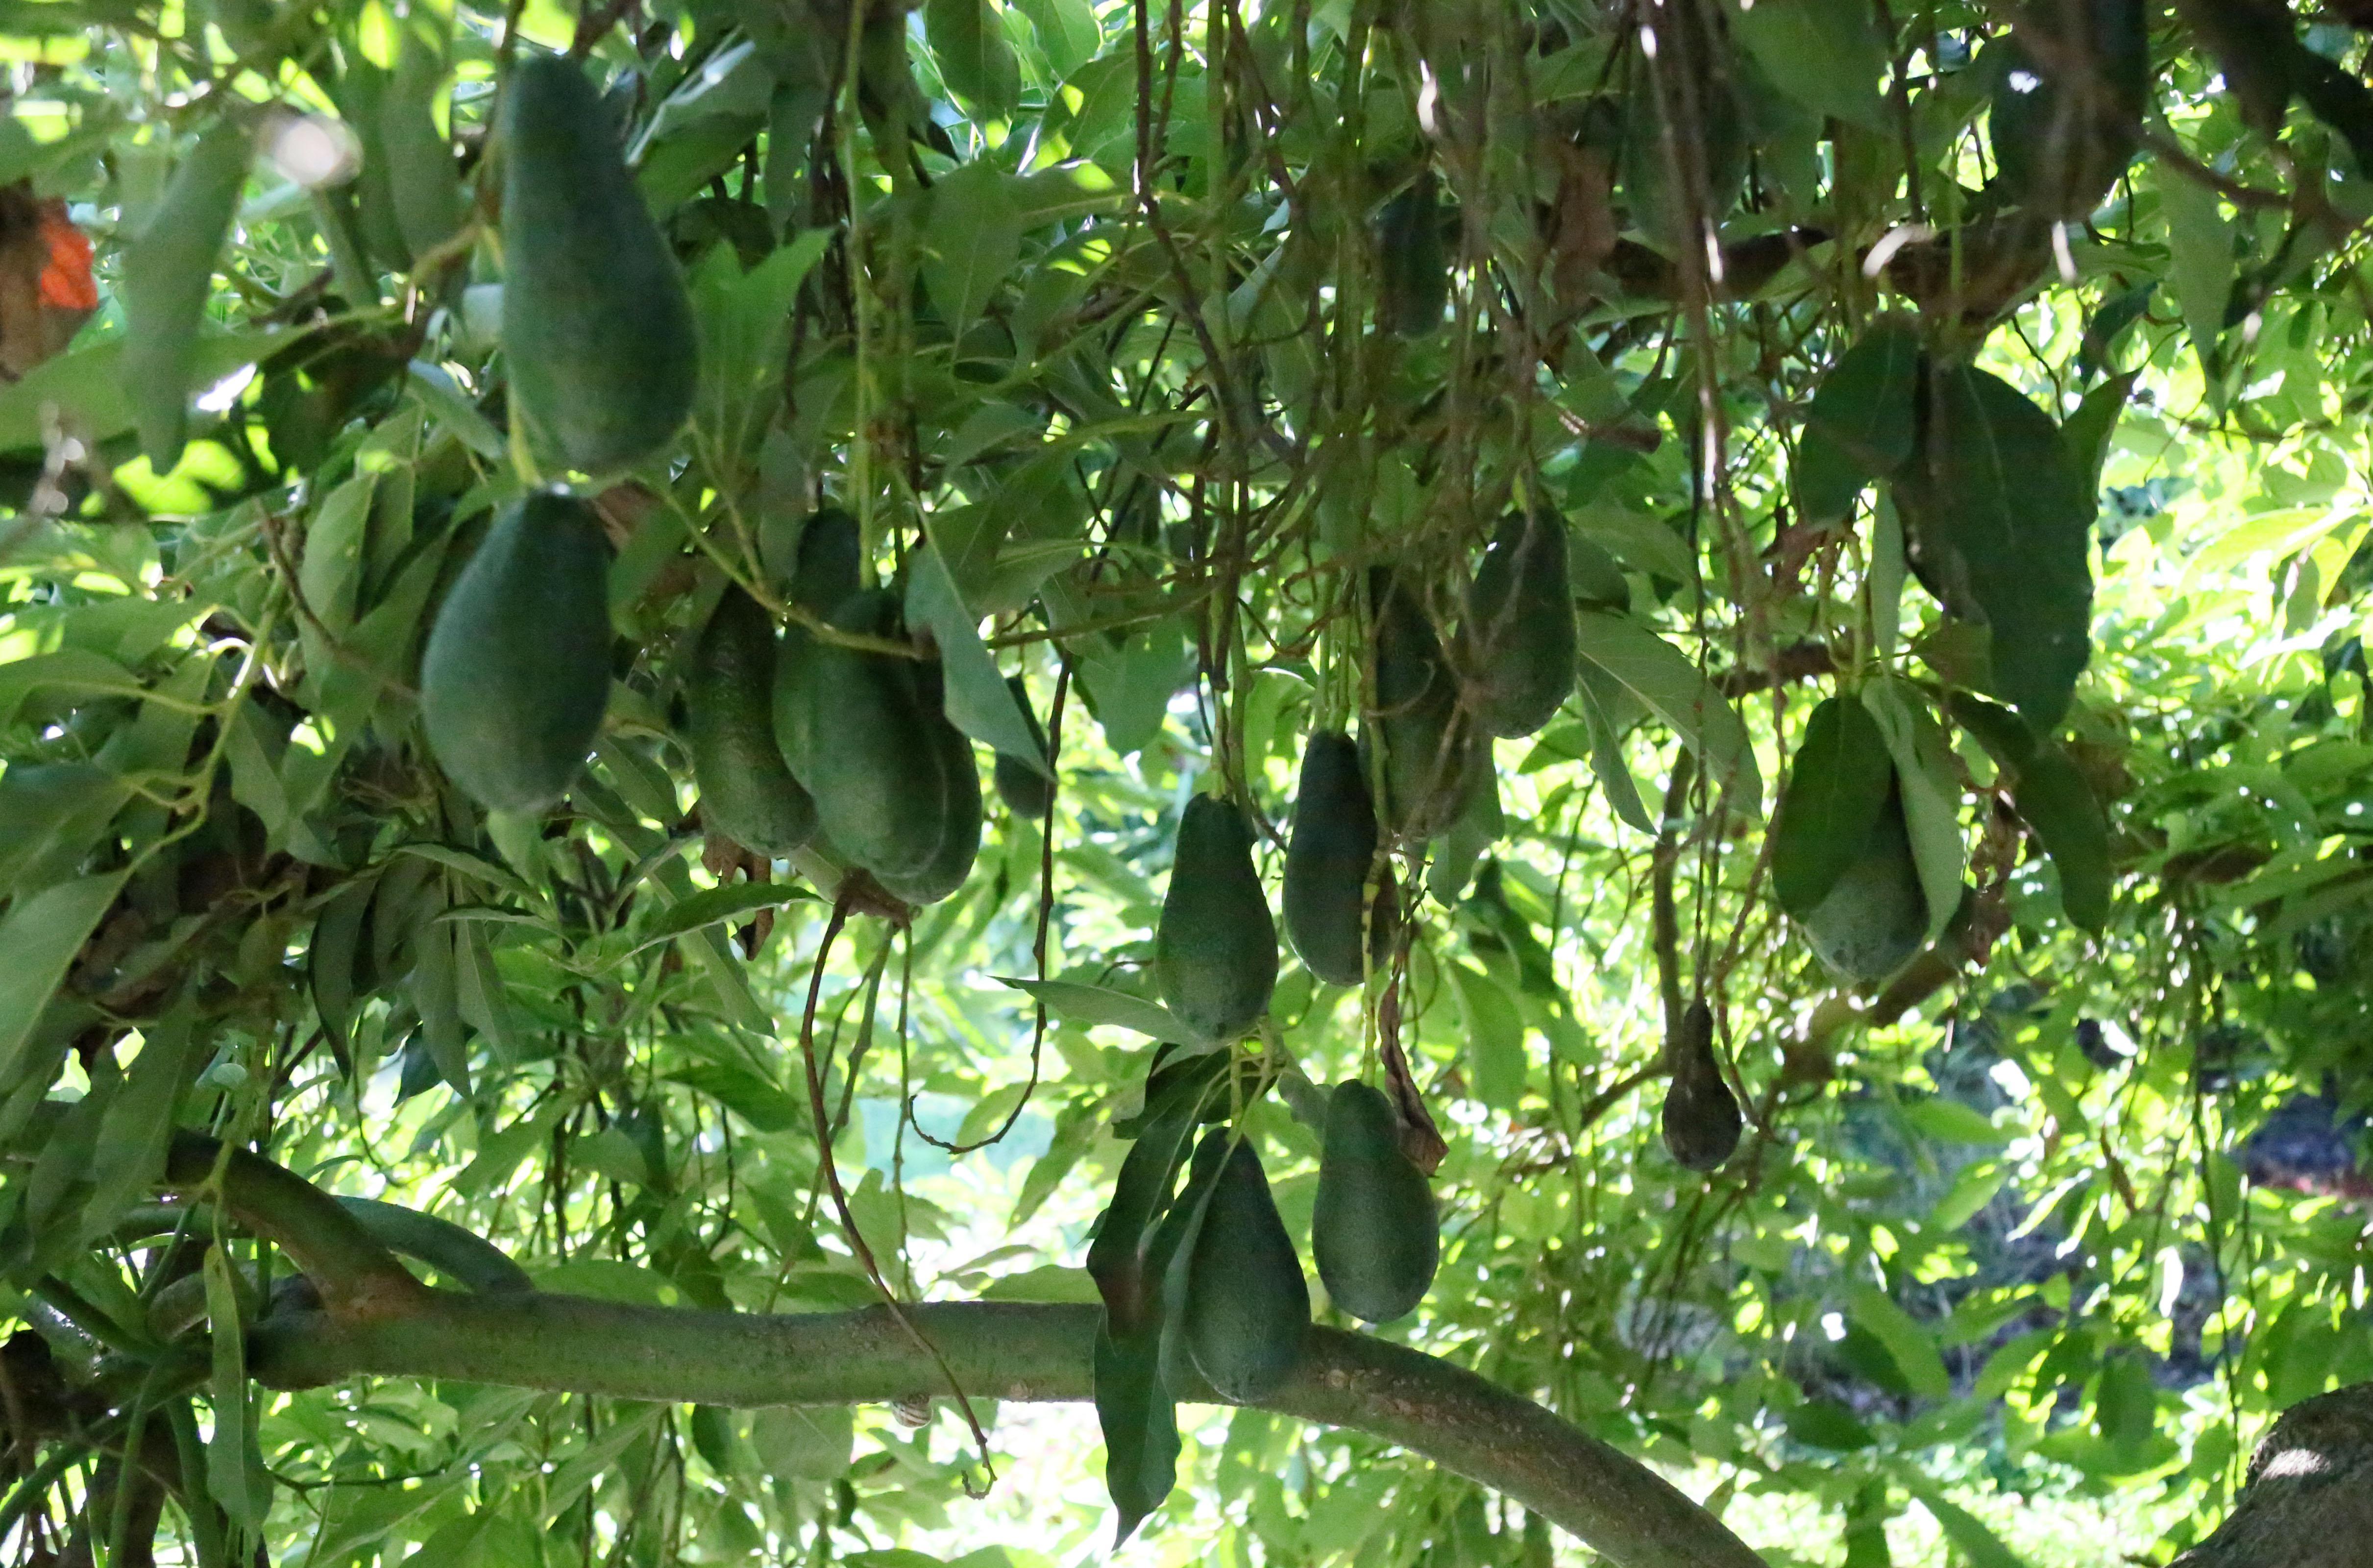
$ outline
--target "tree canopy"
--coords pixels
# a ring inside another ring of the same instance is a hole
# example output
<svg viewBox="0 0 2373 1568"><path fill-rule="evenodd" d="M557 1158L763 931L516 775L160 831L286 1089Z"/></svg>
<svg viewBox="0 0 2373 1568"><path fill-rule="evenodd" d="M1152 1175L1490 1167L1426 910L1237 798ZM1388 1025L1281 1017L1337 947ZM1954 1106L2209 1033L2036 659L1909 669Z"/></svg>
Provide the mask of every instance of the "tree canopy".
<svg viewBox="0 0 2373 1568"><path fill-rule="evenodd" d="M2103 1534L2154 1563L2208 1539L2279 1411L2373 1375L2363 1311L2373 818L2368 310L2373 108L2360 0L0 0L0 1553L33 1562L1050 1564L1104 1553L1386 1568L1543 1568L1584 1547L1629 1566L2092 1562Z"/></svg>

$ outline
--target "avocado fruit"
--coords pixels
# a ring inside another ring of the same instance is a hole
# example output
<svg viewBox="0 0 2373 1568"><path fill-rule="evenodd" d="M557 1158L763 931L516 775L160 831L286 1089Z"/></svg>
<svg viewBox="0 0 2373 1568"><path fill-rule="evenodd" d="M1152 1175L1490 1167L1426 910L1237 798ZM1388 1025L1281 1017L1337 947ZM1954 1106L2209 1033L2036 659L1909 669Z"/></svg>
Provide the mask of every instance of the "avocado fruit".
<svg viewBox="0 0 2373 1568"><path fill-rule="evenodd" d="M505 272L500 337L512 403L536 456L591 474L615 473L650 458L672 442L690 414L698 380L697 333L689 298L670 248L625 165L616 120L579 64L562 56L529 53L515 63L504 85L497 133L502 170L501 237Z"/></svg>
<svg viewBox="0 0 2373 1568"><path fill-rule="evenodd" d="M1469 672L1469 702L1480 728L1490 734L1510 739L1534 734L1552 720L1574 689L1578 654L1576 616L1568 568L1568 538L1563 521L1542 508L1513 513L1502 522L1484 554L1469 593L1465 638Z"/></svg>
<svg viewBox="0 0 2373 1568"><path fill-rule="evenodd" d="M499 812L530 812L549 806L568 790L599 732L609 694L612 634L607 605L609 548L599 520L586 502L555 494L539 494L503 509L449 591L431 626L421 665L421 719L430 749L449 776L482 805Z"/></svg>
<svg viewBox="0 0 2373 1568"><path fill-rule="evenodd" d="M688 744L705 825L770 859L788 856L812 839L818 824L814 802L786 765L774 733L773 694L777 667L776 634L771 616L740 586L729 583L695 643L686 691Z"/></svg>
<svg viewBox="0 0 2373 1568"><path fill-rule="evenodd" d="M1374 1324L1393 1321L1413 1311L1431 1285L1439 1263L1438 1216L1430 1183L1401 1148L1395 1108L1385 1093L1355 1080L1346 1080L1329 1094L1312 1224L1312 1251L1318 1273L1332 1301L1355 1316Z"/></svg>
<svg viewBox="0 0 2373 1568"><path fill-rule="evenodd" d="M1000 753L995 758L992 774L994 789L1012 814L1035 822L1044 819L1054 802L1055 783L1027 760ZM1024 680L1018 674L1008 677L1008 686L1037 747L1040 762L1047 760L1048 745L1046 732L1030 703Z"/></svg>
<svg viewBox="0 0 2373 1568"><path fill-rule="evenodd" d="M1723 1076L1713 1050L1713 1018L1710 1007L1701 999L1687 1005L1666 1048L1670 1079L1661 1115L1661 1132L1666 1147L1677 1163L1693 1172L1709 1173L1721 1167L1736 1151L1743 1131L1742 1111Z"/></svg>
<svg viewBox="0 0 2373 1568"><path fill-rule="evenodd" d="M1899 782L1890 784L1885 802L1866 833L1862 848L1821 900L1801 917L1800 923L1816 954L1839 977L1851 983L1876 983L1892 975L1918 953L1925 942L1930 917L1909 837Z"/></svg>
<svg viewBox="0 0 2373 1568"><path fill-rule="evenodd" d="M1206 1040L1227 1044L1244 1036L1267 1012L1280 965L1275 927L1252 857L1252 832L1242 811L1230 800L1199 794L1187 802L1177 832L1172 873L1155 932L1154 968L1161 998L1173 1015Z"/></svg>
<svg viewBox="0 0 2373 1568"><path fill-rule="evenodd" d="M1396 834L1424 839L1443 832L1455 820L1465 801L1467 769L1479 765L1471 725L1459 702L1458 683L1423 606L1390 569L1380 568L1371 574L1373 661L1369 707L1361 738L1380 754L1378 819Z"/></svg>
<svg viewBox="0 0 2373 1568"><path fill-rule="evenodd" d="M1310 1299L1301 1265L1273 1201L1264 1172L1249 1141L1229 1148L1210 1189L1192 1239L1176 1335L1195 1370L1222 1398L1241 1404L1261 1398L1284 1383L1302 1356L1310 1323ZM1205 1133L1205 1143L1231 1136L1222 1126Z"/></svg>
<svg viewBox="0 0 2373 1568"><path fill-rule="evenodd" d="M1450 270L1443 238L1438 182L1433 171L1428 168L1383 205L1374 222L1378 288L1377 321L1383 330L1405 339L1421 338L1440 329L1448 299Z"/></svg>
<svg viewBox="0 0 2373 1568"><path fill-rule="evenodd" d="M1307 969L1320 980L1353 987L1363 981L1362 938L1368 883L1375 865L1378 838L1376 817L1356 743L1340 731L1318 731L1309 737L1303 759L1283 872L1282 907L1287 936Z"/></svg>

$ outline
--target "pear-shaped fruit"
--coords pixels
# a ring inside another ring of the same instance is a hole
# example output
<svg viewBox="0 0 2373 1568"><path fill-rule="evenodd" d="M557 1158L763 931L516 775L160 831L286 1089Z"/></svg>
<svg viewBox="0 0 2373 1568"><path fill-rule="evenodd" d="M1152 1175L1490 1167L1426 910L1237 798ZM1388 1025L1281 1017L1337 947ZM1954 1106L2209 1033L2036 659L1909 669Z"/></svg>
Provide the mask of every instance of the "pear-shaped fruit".
<svg viewBox="0 0 2373 1568"><path fill-rule="evenodd" d="M1478 764L1471 724L1459 707L1458 684L1423 605L1389 570L1381 568L1371 574L1373 678L1362 743L1382 752L1380 820L1397 833L1423 838L1440 833L1456 818L1465 800L1466 769Z"/></svg>
<svg viewBox="0 0 2373 1568"><path fill-rule="evenodd" d="M788 767L775 738L772 707L777 663L776 629L766 611L740 587L729 584L695 645L686 695L690 752L705 823L734 840L770 857L787 856L809 842L817 828L814 802Z"/></svg>
<svg viewBox="0 0 2373 1568"><path fill-rule="evenodd" d="M1239 1142L1227 1153L1210 1193L1191 1245L1177 1335L1195 1369L1223 1398L1239 1403L1259 1399L1283 1383L1301 1357L1310 1321L1309 1293L1298 1258L1277 1211L1262 1169L1249 1142ZM1206 1134L1206 1141L1229 1136L1222 1127Z"/></svg>
<svg viewBox="0 0 2373 1568"><path fill-rule="evenodd" d="M1174 1016L1209 1040L1229 1043L1243 1036L1266 1013L1277 977L1279 961L1274 923L1252 859L1252 835L1244 814L1233 802L1200 794L1186 803L1177 835L1171 879L1155 932L1154 972L1163 1000Z"/></svg>
<svg viewBox="0 0 2373 1568"><path fill-rule="evenodd" d="M993 784L1003 803L1016 815L1035 822L1043 819L1053 803L1055 783L1023 758L998 754L993 767ZM1019 674L1008 677L1008 686L1029 728L1042 763L1047 756L1047 737L1028 698L1026 685Z"/></svg>
<svg viewBox="0 0 2373 1568"><path fill-rule="evenodd" d="M500 335L512 398L535 451L577 469L602 474L634 465L670 444L690 412L698 377L697 337L689 300L672 253L625 165L617 123L582 68L567 57L536 54L521 57L504 84L498 135L503 173L501 224L505 276Z"/></svg>
<svg viewBox="0 0 2373 1568"><path fill-rule="evenodd" d="M1577 628L1568 567L1568 538L1563 521L1542 508L1508 516L1484 554L1469 596L1466 638L1471 668L1470 700L1481 728L1494 736L1518 737L1536 733L1555 716L1573 689L1576 678Z"/></svg>
<svg viewBox="0 0 2373 1568"><path fill-rule="evenodd" d="M1338 985L1359 985L1364 977L1362 943L1367 884L1375 863L1379 830L1358 749L1348 734L1323 731L1310 736L1303 759L1283 873L1282 905L1287 935L1305 965L1317 978Z"/></svg>
<svg viewBox="0 0 2373 1568"><path fill-rule="evenodd" d="M1800 920L1816 954L1840 977L1853 983L1872 983L1887 978L1916 954L1925 941L1929 916L1914 858L1899 786L1890 786L1885 802L1867 831L1863 848L1821 899Z"/></svg>
<svg viewBox="0 0 2373 1568"><path fill-rule="evenodd" d="M1741 1110L1723 1076L1713 1050L1713 1016L1708 1005L1700 1000L1688 1005L1667 1048L1670 1082L1662 1111L1661 1130L1668 1150L1678 1163L1692 1171L1710 1172L1719 1168L1735 1153L1744 1129Z"/></svg>
<svg viewBox="0 0 2373 1568"><path fill-rule="evenodd" d="M1384 1324L1413 1311L1430 1286L1440 1259L1435 1201L1428 1180L1402 1150L1395 1110L1385 1094L1358 1081L1344 1081L1330 1094L1312 1227L1313 1254L1320 1278L1334 1303L1362 1320Z"/></svg>
<svg viewBox="0 0 2373 1568"><path fill-rule="evenodd" d="M503 509L447 594L427 638L421 671L421 717L430 748L446 772L483 806L509 813L540 810L567 792L600 730L609 691L612 636L607 607L608 546L598 520L586 503L558 495L536 495Z"/></svg>

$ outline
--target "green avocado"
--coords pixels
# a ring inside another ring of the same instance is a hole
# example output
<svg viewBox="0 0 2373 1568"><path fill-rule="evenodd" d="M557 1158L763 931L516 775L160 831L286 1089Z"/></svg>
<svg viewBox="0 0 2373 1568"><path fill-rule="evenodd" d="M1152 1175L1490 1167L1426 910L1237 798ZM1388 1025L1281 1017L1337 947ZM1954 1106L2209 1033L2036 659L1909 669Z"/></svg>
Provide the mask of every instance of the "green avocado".
<svg viewBox="0 0 2373 1568"><path fill-rule="evenodd" d="M811 615L824 619L862 588L862 549L858 521L839 509L824 509L810 517L800 534L789 592L790 602ZM814 672L813 638L807 628L795 622L786 627L777 646L774 702L776 742L794 776L808 783L812 678Z"/></svg>
<svg viewBox="0 0 2373 1568"><path fill-rule="evenodd" d="M1818 957L1841 978L1853 983L1874 983L1891 976L1919 952L1926 940L1928 911L1913 856L1899 786L1891 783L1883 807L1873 821L1861 851L1820 901L1802 916L1801 924Z"/></svg>
<svg viewBox="0 0 2373 1568"><path fill-rule="evenodd" d="M1397 834L1429 838L1448 827L1463 808L1467 769L1480 765L1470 722L1460 708L1458 684L1423 607L1387 568L1371 574L1373 675L1362 742L1382 752L1380 820Z"/></svg>
<svg viewBox="0 0 2373 1568"><path fill-rule="evenodd" d="M544 493L505 508L444 598L426 644L421 671L421 711L428 746L449 776L484 806L507 813L541 810L566 793L599 732L609 693L612 634L607 607L609 548L597 516L582 500Z"/></svg>
<svg viewBox="0 0 2373 1568"><path fill-rule="evenodd" d="M999 753L992 767L995 790L1012 813L1035 822L1044 819L1054 802L1055 783L1024 760ZM1008 677L1009 689L1026 721L1042 760L1047 755L1047 742L1045 731L1030 703L1024 680L1019 674Z"/></svg>
<svg viewBox="0 0 2373 1568"><path fill-rule="evenodd" d="M946 722L935 701L926 706L919 661L817 639L804 662L805 729L810 749L799 761L824 830L837 849L910 901L941 896L961 883L977 848L981 822L978 780L968 745ZM900 636L897 596L877 588L852 594L829 616L829 625L841 631L894 639Z"/></svg>
<svg viewBox="0 0 2373 1568"><path fill-rule="evenodd" d="M1668 1047L1670 1081L1661 1115L1661 1131L1666 1145L1678 1164L1702 1174L1720 1168L1736 1151L1744 1129L1741 1110L1722 1074L1713 1050L1713 1015L1704 1000L1689 1003Z"/></svg>
<svg viewBox="0 0 2373 1568"><path fill-rule="evenodd" d="M1280 965L1274 923L1252 859L1252 834L1243 813L1232 801L1200 794L1186 803L1177 834L1171 878L1155 932L1154 967L1162 1000L1175 1016L1205 1038L1224 1044L1242 1037L1267 1012Z"/></svg>
<svg viewBox="0 0 2373 1568"><path fill-rule="evenodd" d="M773 858L787 856L813 838L817 824L814 802L788 767L775 739L772 707L777 659L775 628L765 610L740 587L729 584L695 645L686 692L689 749L705 822L726 837Z"/></svg>
<svg viewBox="0 0 2373 1568"><path fill-rule="evenodd" d="M1193 1366L1221 1397L1240 1403L1259 1399L1285 1381L1300 1359L1310 1322L1310 1297L1298 1258L1276 1210L1264 1173L1248 1141L1228 1152L1210 1191L1192 1244L1176 1332ZM1205 1142L1230 1137L1224 1126L1206 1132Z"/></svg>
<svg viewBox="0 0 2373 1568"><path fill-rule="evenodd" d="M916 874L878 873L883 887L907 904L920 906L936 902L957 891L968 878L977 855L983 826L983 803L972 743L944 715L941 668L935 661L918 664L914 674L926 737L935 761L935 776L945 781L945 825L939 852L929 866Z"/></svg>
<svg viewBox="0 0 2373 1568"><path fill-rule="evenodd" d="M670 444L689 415L698 379L697 336L689 300L672 252L623 161L618 125L580 66L566 57L532 53L515 64L504 86L497 134L503 173L500 230L505 274L500 336L511 397L534 452L580 471L609 474L638 463Z"/></svg>
<svg viewBox="0 0 2373 1568"><path fill-rule="evenodd" d="M1439 1263L1438 1219L1433 1196L1426 1177L1401 1150L1395 1110L1385 1094L1358 1081L1344 1081L1329 1095L1311 1232L1314 1259L1331 1300L1357 1317L1375 1324L1391 1321L1412 1312L1430 1286Z"/></svg>
<svg viewBox="0 0 2373 1568"><path fill-rule="evenodd" d="M1568 567L1568 538L1563 521L1542 509L1513 514L1503 521L1485 553L1469 596L1466 640L1471 673L1470 700L1480 727L1492 735L1514 738L1533 734L1549 722L1572 693L1576 680L1577 628Z"/></svg>
<svg viewBox="0 0 2373 1568"><path fill-rule="evenodd" d="M1440 329L1448 299L1450 271L1443 238L1437 179L1430 168L1380 207L1374 224L1378 282L1377 320L1383 329L1403 338L1420 338Z"/></svg>
<svg viewBox="0 0 2373 1568"><path fill-rule="evenodd" d="M1312 734L1303 759L1283 873L1282 906L1287 936L1312 975L1332 984L1350 986L1362 983L1362 912L1378 844L1377 824L1358 748L1349 736L1335 731Z"/></svg>

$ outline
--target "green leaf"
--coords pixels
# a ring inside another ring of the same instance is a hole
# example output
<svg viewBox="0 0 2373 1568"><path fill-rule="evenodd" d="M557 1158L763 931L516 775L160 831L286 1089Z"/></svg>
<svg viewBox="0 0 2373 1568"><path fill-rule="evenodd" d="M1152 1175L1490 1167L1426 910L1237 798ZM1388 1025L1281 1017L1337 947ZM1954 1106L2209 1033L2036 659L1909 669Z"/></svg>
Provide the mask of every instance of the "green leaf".
<svg viewBox="0 0 2373 1568"><path fill-rule="evenodd" d="M1870 1447L1876 1441L1869 1430L1845 1405L1832 1399L1814 1399L1790 1410L1784 1418L1787 1433L1799 1444L1841 1453Z"/></svg>
<svg viewBox="0 0 2373 1568"><path fill-rule="evenodd" d="M121 371L145 452L155 473L164 474L178 464L186 438L189 404L198 362L196 347L218 256L230 229L249 166L250 143L243 126L223 120L207 130L173 176L158 206L124 252L121 289L127 322Z"/></svg>
<svg viewBox="0 0 2373 1568"><path fill-rule="evenodd" d="M142 406L128 362L135 357L131 343L119 337L42 362L0 392L0 451L42 448L49 421L59 421L88 441L106 441L134 428ZM201 329L189 352L186 386L205 387L272 355L298 334L292 329L213 333Z"/></svg>
<svg viewBox="0 0 2373 1568"><path fill-rule="evenodd" d="M1942 1398L1950 1397L1951 1384L1932 1333L1876 1286L1864 1281L1855 1281L1846 1288L1846 1304L1849 1317L1882 1343L1913 1393L1924 1398Z"/></svg>
<svg viewBox="0 0 2373 1568"><path fill-rule="evenodd" d="M1771 873L1774 894L1783 910L1800 917L1822 901L1858 855L1884 803L1894 773L1885 737L1865 708L1852 696L1833 696L1820 703L1809 720L1779 802L1771 830Z"/></svg>
<svg viewBox="0 0 2373 1568"><path fill-rule="evenodd" d="M2168 232L2168 279L2203 365L2215 367L2236 270L2232 228L2221 213L2219 193L2164 162L2154 160L2151 170ZM2213 383L2218 379L2212 369L2207 379Z"/></svg>
<svg viewBox="0 0 2373 1568"><path fill-rule="evenodd" d="M2016 714L1969 694L1953 694L1949 706L1954 718L1974 735L1996 763L2010 775L2013 808L2036 834L2060 876L2062 907L2072 922L2087 930L2102 930L2110 915L2113 880L2106 813L2064 748L2056 741L2040 743Z"/></svg>
<svg viewBox="0 0 2373 1568"><path fill-rule="evenodd" d="M434 104L448 85L450 15L422 6L405 13L396 65L380 106L380 141L387 164L389 192L397 225L411 253L416 258L451 237L462 224L467 210L451 144L435 124Z"/></svg>
<svg viewBox="0 0 2373 1568"><path fill-rule="evenodd" d="M205 1295L211 1327L213 1428L206 1449L206 1489L251 1538L260 1534L269 1507L270 1480L263 1472L254 1423L253 1394L244 1369L244 1333L230 1261L221 1246L208 1247L204 1261Z"/></svg>
<svg viewBox="0 0 2373 1568"><path fill-rule="evenodd" d="M2028 1568L2025 1561L2007 1548L1985 1523L1946 1499L1935 1484L1915 1472L1902 1472L1900 1478L1936 1521L1946 1540L1968 1561L1969 1568Z"/></svg>
<svg viewBox="0 0 2373 1568"><path fill-rule="evenodd" d="M2070 456L2088 497L2098 497L2102 472L2118 423L2132 394L2140 372L2129 372L2111 376L2087 392L2063 424L2063 433Z"/></svg>
<svg viewBox="0 0 2373 1568"><path fill-rule="evenodd" d="M1732 807L1751 817L1760 813L1760 775L1748 732L1732 706L1681 650L1635 621L1608 613L1584 610L1577 613L1578 640L1582 661L1602 672L1663 720L1697 755L1701 767L1718 790L1727 790Z"/></svg>
<svg viewBox="0 0 2373 1568"><path fill-rule="evenodd" d="M1094 1405L1106 1452L1105 1480L1117 1518L1115 1547L1127 1540L1145 1516L1158 1507L1175 1485L1180 1442L1174 1404L1160 1378L1161 1340L1158 1333L1137 1334L1123 1342L1101 1326L1094 1341L1093 1369Z"/></svg>
<svg viewBox="0 0 2373 1568"><path fill-rule="evenodd" d="M184 1090L205 1059L191 1014L178 1013L160 1018L143 1031L143 1043L127 1073L123 1087L105 1110L89 1172L93 1193L85 1208L79 1229L87 1246L102 1238L131 1206L146 1195L162 1173L168 1146Z"/></svg>
<svg viewBox="0 0 2373 1568"><path fill-rule="evenodd" d="M1864 130L1886 133L1893 131L1879 87L1888 69L1888 51L1868 6L1861 0L1761 0L1732 16L1732 27L1774 86L1816 113L1831 116Z"/></svg>
<svg viewBox="0 0 2373 1568"><path fill-rule="evenodd" d="M940 64L942 76L950 89L992 117L1009 117L1019 104L1021 88L1019 64L1004 34L1000 17L987 0L924 0L925 35Z"/></svg>
<svg viewBox="0 0 2373 1568"><path fill-rule="evenodd" d="M965 164L936 183L930 192L922 227L923 258L921 267L925 287L958 345L1020 261L1024 222L1014 192L1017 181L988 162Z"/></svg>
<svg viewBox="0 0 2373 1568"><path fill-rule="evenodd" d="M831 1480L848 1469L855 1440L853 1407L844 1406L771 1406L755 1412L752 1420L751 1445L762 1467L769 1476L813 1480Z"/></svg>
<svg viewBox="0 0 2373 1568"><path fill-rule="evenodd" d="M1476 1098L1493 1110L1514 1111L1526 1089L1528 1071L1522 1019L1512 996L1490 975L1461 963L1447 965L1459 1001L1471 1073L1470 1087Z"/></svg>
<svg viewBox="0 0 2373 1568"><path fill-rule="evenodd" d="M1956 773L1940 727L1910 684L1889 676L1867 684L1860 696L1874 718L1891 757L1923 895L1930 913L1927 935L1932 942L1959 907L1966 858L1958 809L1959 792Z"/></svg>
<svg viewBox="0 0 2373 1568"><path fill-rule="evenodd" d="M1871 483L1893 476L1913 454L1922 341L1916 324L1900 316L1880 316L1823 377L1810 405L1792 472L1792 488L1805 521L1822 521L1846 517L1861 491Z"/></svg>
<svg viewBox="0 0 2373 1568"><path fill-rule="evenodd" d="M1094 10L1087 0L1015 0L1018 6L1030 20L1055 79L1061 80L1094 57L1101 45L1101 35Z"/></svg>
<svg viewBox="0 0 2373 1568"><path fill-rule="evenodd" d="M1061 979L1035 980L999 977L1000 983L1032 994L1058 1017L1079 1024L1119 1026L1169 1044L1199 1050L1209 1045L1156 1002L1083 982Z"/></svg>
<svg viewBox="0 0 2373 1568"><path fill-rule="evenodd" d="M1904 1106L1901 1112L1907 1123L1919 1132L1938 1141L1986 1146L2000 1146L2008 1142L2013 1135L2010 1131L1994 1124L1991 1118L1962 1102L1940 1096L1930 1096Z"/></svg>
<svg viewBox="0 0 2373 1568"><path fill-rule="evenodd" d="M1937 366L1931 374L1919 448L1894 485L1912 563L1922 580L1953 614L1989 626L1994 685L2040 732L2059 723L2089 656L2091 525L2096 511L2052 418L2005 380L1969 366Z"/></svg>
<svg viewBox="0 0 2373 1568"><path fill-rule="evenodd" d="M966 734L1002 755L1011 755L1050 779L1054 777L1029 723L993 656L980 639L976 618L959 596L953 579L934 543L910 554L906 603L908 624L928 627L940 653L944 678L943 709L949 720Z"/></svg>
<svg viewBox="0 0 2373 1568"><path fill-rule="evenodd" d="M801 884L783 883L738 883L693 892L664 909L640 932L629 953L637 952L720 923L736 920L759 909L814 898L816 894Z"/></svg>
<svg viewBox="0 0 2373 1568"><path fill-rule="evenodd" d="M1592 769L1618 818L1641 832L1654 834L1657 826L1642 799L1623 752L1614 715L1622 705L1635 702L1604 670L1587 661L1579 661L1577 688L1584 716Z"/></svg>
<svg viewBox="0 0 2373 1568"><path fill-rule="evenodd" d="M42 1012L85 943L123 887L128 872L116 872L59 883L14 901L0 923L0 1094L14 1094L28 1065L24 1048Z"/></svg>

